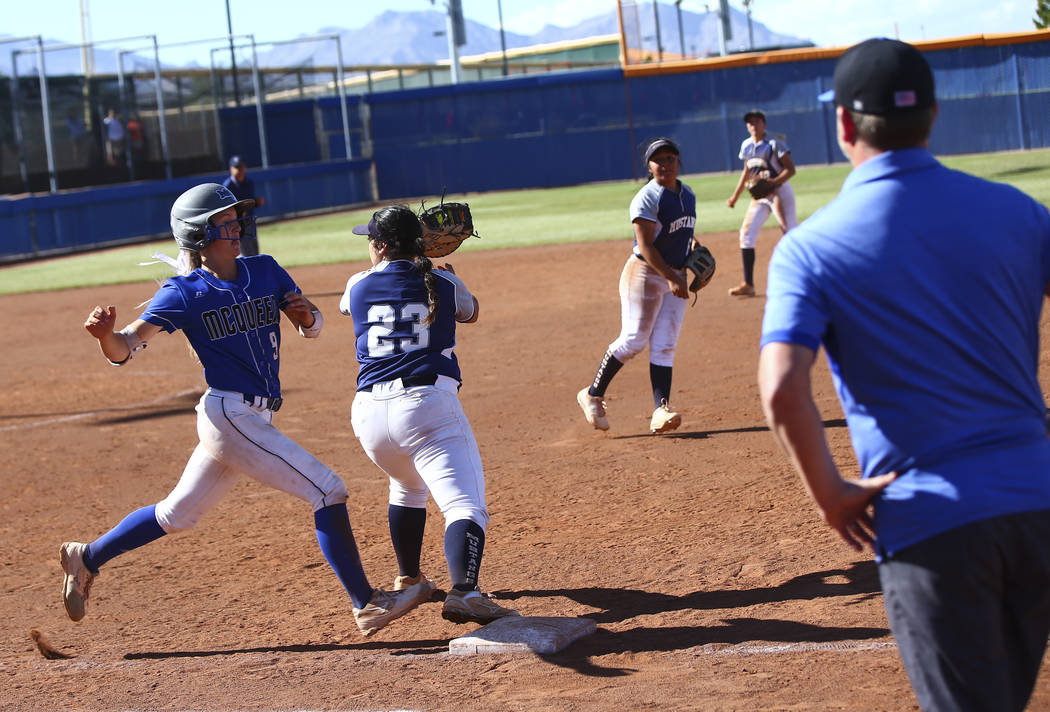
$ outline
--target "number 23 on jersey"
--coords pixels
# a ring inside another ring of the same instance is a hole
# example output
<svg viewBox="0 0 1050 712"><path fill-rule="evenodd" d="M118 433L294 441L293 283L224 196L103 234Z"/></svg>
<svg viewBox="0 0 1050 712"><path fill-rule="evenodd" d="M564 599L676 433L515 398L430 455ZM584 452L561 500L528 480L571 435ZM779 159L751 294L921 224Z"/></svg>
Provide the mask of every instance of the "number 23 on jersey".
<svg viewBox="0 0 1050 712"><path fill-rule="evenodd" d="M418 350L429 346L430 336L429 327L424 321L429 311L427 305L420 303L407 303L399 307L391 305L374 305L369 308L367 314L367 322L371 324L367 336L367 347L369 356L373 358L386 356ZM410 327L410 333L405 332L405 326ZM398 324L403 326L398 334Z"/></svg>

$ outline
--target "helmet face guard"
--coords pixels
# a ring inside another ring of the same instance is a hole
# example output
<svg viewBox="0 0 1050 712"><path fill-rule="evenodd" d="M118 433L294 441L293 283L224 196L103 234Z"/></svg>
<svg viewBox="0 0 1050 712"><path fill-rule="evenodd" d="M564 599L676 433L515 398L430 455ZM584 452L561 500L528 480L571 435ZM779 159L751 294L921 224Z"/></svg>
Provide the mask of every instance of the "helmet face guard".
<svg viewBox="0 0 1050 712"><path fill-rule="evenodd" d="M209 244L212 240L239 240L244 233L250 230L254 227L256 220L254 215L242 215L234 219L223 223L219 225L213 225L209 222L205 229L205 236ZM227 227L234 223L238 223L240 227L240 231L237 237L231 237L228 233Z"/></svg>
<svg viewBox="0 0 1050 712"><path fill-rule="evenodd" d="M238 215L237 220L250 220L241 223L242 229L254 225L254 216L245 216L244 212L255 205L254 200L238 200L228 188L216 183L204 183L191 188L180 195L173 204L170 214L170 224L173 236L180 248L196 251L204 250L214 239L240 239L225 236L223 226L216 227L211 224L212 217L230 208L235 208Z"/></svg>

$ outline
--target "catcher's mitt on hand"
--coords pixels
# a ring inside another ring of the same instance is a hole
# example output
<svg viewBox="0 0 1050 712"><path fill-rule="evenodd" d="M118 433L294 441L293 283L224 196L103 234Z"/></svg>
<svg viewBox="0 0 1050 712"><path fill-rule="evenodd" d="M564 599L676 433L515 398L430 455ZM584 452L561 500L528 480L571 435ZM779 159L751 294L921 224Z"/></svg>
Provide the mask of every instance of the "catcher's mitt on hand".
<svg viewBox="0 0 1050 712"><path fill-rule="evenodd" d="M474 230L471 214L468 203L442 202L438 205L428 208L422 207L418 216L422 227L424 246L424 255L430 258L445 256L455 251L464 240L472 236L480 237Z"/></svg>
<svg viewBox="0 0 1050 712"><path fill-rule="evenodd" d="M765 178L760 178L756 180L748 182L746 187L752 198L759 200L767 197L775 191L776 187L773 182Z"/></svg>
<svg viewBox="0 0 1050 712"><path fill-rule="evenodd" d="M716 262L711 252L705 247L698 244L696 248L691 251L685 260L684 267L694 273L694 277L689 286L689 291L697 292L709 283L715 273Z"/></svg>

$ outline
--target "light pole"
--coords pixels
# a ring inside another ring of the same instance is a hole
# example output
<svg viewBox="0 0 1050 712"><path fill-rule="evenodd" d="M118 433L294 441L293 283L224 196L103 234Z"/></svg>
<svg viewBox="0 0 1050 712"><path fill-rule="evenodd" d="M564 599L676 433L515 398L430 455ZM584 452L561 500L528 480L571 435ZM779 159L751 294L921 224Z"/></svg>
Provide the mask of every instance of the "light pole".
<svg viewBox="0 0 1050 712"><path fill-rule="evenodd" d="M751 6L755 0L742 0L746 13L748 29L749 49L753 51L754 49L753 30L752 21Z"/></svg>
<svg viewBox="0 0 1050 712"><path fill-rule="evenodd" d="M655 34L657 47L658 61L662 61L662 53L663 49L661 39L659 19L658 4L657 0L653 0L653 6L655 30Z"/></svg>
<svg viewBox="0 0 1050 712"><path fill-rule="evenodd" d="M230 9L230 0L225 1L228 29L229 45L231 61L232 80L235 103L238 107L240 104L239 90L237 82L237 69L235 57L232 27L232 21Z"/></svg>
<svg viewBox="0 0 1050 712"><path fill-rule="evenodd" d="M675 4L676 8L680 43L680 52L683 59L686 57L683 29L681 6L682 0L675 0Z"/></svg>
<svg viewBox="0 0 1050 712"><path fill-rule="evenodd" d="M500 33L500 37L502 57L502 72L503 76L508 76L508 63L506 51L506 46L503 21L501 0L497 0Z"/></svg>

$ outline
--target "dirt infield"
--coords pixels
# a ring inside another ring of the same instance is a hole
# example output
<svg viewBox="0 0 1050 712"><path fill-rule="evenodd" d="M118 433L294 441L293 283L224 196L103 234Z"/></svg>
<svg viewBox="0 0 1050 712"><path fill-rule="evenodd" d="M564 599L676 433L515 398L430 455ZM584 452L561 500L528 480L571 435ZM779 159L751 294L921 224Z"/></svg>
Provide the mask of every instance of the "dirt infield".
<svg viewBox="0 0 1050 712"><path fill-rule="evenodd" d="M60 597L59 544L66 539L91 540L136 507L158 501L173 487L196 440L192 408L204 385L181 336L159 338L121 371L108 366L80 324L94 303L115 303L123 325L155 288L152 283L0 298L5 338L0 415L4 492L0 522L0 709L375 710L912 709L916 707L889 633L873 562L849 550L823 527L763 423L754 376L763 299L734 299L725 293L740 274L735 234L706 237L721 271L687 317L675 364L674 402L685 418L680 431L660 438L647 434L651 402L644 357L626 365L609 392L611 430L603 435L587 427L573 398L618 330L617 279L630 245L621 242L470 253L451 260L481 301L480 322L460 329L459 355L466 380L461 396L486 462L491 520L481 583L526 615L591 616L600 630L555 656L449 657L448 640L471 629L441 620L439 604L428 604L366 641L357 634L345 595L317 549L308 505L246 479L197 528L119 557L96 579L89 616L77 625L66 619ZM327 315L326 332L314 343L286 334L282 373L286 403L276 419L279 427L340 473L349 487L351 519L372 584L387 586L397 572L386 528L386 479L365 457L348 425L355 370L351 324L337 313L338 294L358 264L294 269L293 275ZM845 470L856 466L823 359L815 382L832 449ZM432 505L423 569L445 583L440 516ZM28 630L38 628L71 660L44 660L34 648ZM1043 673L1030 709L1050 709L1050 676ZM766 231L758 248L762 265L777 235Z"/></svg>

